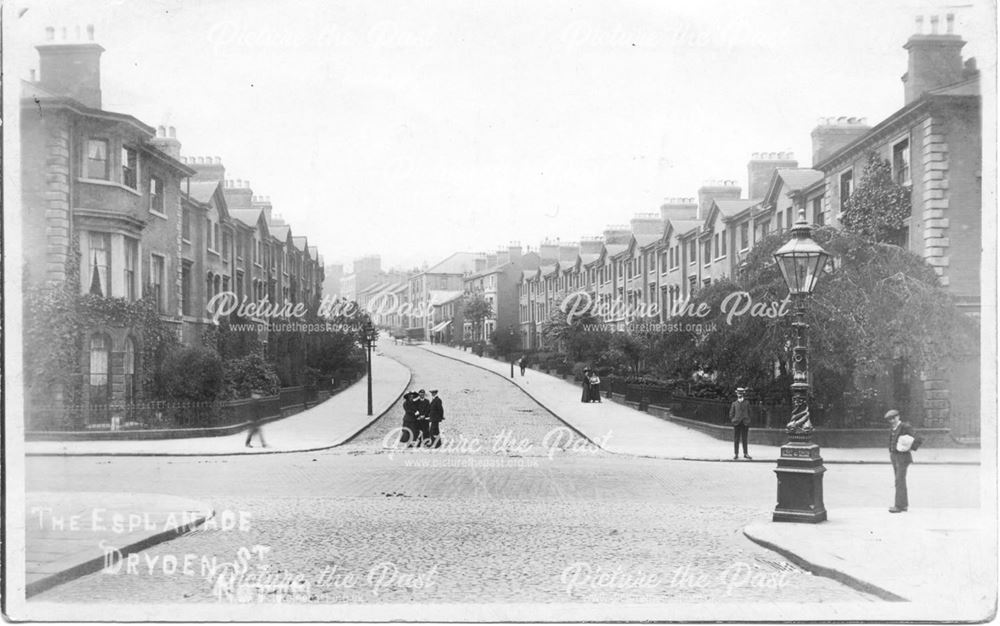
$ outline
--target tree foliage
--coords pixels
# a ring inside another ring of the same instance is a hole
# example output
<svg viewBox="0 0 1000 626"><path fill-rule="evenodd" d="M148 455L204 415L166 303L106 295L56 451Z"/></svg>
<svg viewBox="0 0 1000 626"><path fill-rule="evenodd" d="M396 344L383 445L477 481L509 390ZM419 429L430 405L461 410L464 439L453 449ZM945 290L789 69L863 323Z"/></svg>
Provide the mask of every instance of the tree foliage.
<svg viewBox="0 0 1000 626"><path fill-rule="evenodd" d="M477 292L468 297L463 306L463 317L468 320L472 321L474 330L474 338L478 341L482 336L482 330L486 319L493 315L493 308L491 302L485 298L483 294Z"/></svg>
<svg viewBox="0 0 1000 626"><path fill-rule="evenodd" d="M827 227L815 230L812 237L834 256L832 268L820 277L814 294L805 301L805 321L809 326L810 368L814 383L813 390L822 403L837 401L855 378L882 374L891 359L901 356L916 370L930 370L976 348L978 328L975 320L961 313L946 290L939 285L935 272L918 256L895 245L874 242L862 235ZM685 376L702 367L717 371L719 384L725 387L746 386L782 394L787 389L794 303L782 317L752 316L749 311L728 321L721 303L734 292L745 291L754 303L779 304L789 292L771 255L786 241L784 235L773 235L758 243L747 259L746 273L737 281L720 281L696 293L691 304L707 303L711 313L708 317L686 316L677 322L715 326L709 333L680 332L661 335L653 349L661 355L657 365L663 375Z"/></svg>
<svg viewBox="0 0 1000 626"><path fill-rule="evenodd" d="M512 327L507 329L499 329L493 332L491 338L491 343L499 355L506 357L510 355L518 349L520 339Z"/></svg>
<svg viewBox="0 0 1000 626"><path fill-rule="evenodd" d="M541 346L544 350L564 352L571 361L580 361L595 360L608 349L609 338L606 333L593 329L593 325L601 324L601 320L588 310L574 316L572 323L567 323L567 314L559 307L554 307L548 319L542 322L539 329ZM561 294L554 299L558 302L564 301Z"/></svg>
<svg viewBox="0 0 1000 626"><path fill-rule="evenodd" d="M850 197L846 199L840 220L846 229L870 240L877 242L893 241L897 239L906 219L911 213L911 190L894 182L891 164L873 151L868 156L868 161L860 180Z"/></svg>

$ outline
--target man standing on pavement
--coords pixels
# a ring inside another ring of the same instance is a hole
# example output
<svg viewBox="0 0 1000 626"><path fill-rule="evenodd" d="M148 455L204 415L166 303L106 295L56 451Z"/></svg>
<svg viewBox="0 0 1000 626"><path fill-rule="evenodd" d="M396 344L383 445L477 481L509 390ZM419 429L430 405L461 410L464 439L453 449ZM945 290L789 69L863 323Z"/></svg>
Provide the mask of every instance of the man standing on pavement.
<svg viewBox="0 0 1000 626"><path fill-rule="evenodd" d="M748 436L750 421L750 404L746 399L746 388L740 387L736 389L737 398L731 405L729 411L729 418L734 428L734 460L738 460L739 456L739 447L741 440L743 449L744 458L748 460L752 460L748 453Z"/></svg>
<svg viewBox="0 0 1000 626"><path fill-rule="evenodd" d="M887 412L884 417L889 422L891 429L889 447L890 457L894 472L895 482L895 496L894 505L888 509L891 514L908 511L908 494L906 480L908 467L912 462L912 456L911 451L917 450L922 442L922 438L917 435L909 423L901 421L899 410L892 409ZM909 441L903 439L903 445L899 445L901 437L909 437Z"/></svg>
<svg viewBox="0 0 1000 626"><path fill-rule="evenodd" d="M436 448L441 447L442 443L440 436L440 422L444 420L444 413L442 401L438 395L438 390L432 389L430 393L432 397L429 410L429 430L430 440L429 447Z"/></svg>

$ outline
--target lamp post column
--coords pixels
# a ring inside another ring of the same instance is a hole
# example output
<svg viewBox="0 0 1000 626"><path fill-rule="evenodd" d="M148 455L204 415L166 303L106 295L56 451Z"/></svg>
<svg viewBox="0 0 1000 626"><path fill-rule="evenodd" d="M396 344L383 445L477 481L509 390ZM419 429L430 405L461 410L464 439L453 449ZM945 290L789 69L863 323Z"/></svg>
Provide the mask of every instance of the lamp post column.
<svg viewBox="0 0 1000 626"><path fill-rule="evenodd" d="M812 441L813 430L808 406L810 386L806 332L809 326L804 322L805 306L805 295L797 294L795 298L795 320L793 324L795 335L795 344L792 349L792 417L786 428L788 442L781 447L777 469L777 505L773 513L772 521L779 522L819 523L828 519L823 500L823 475L825 471L819 445Z"/></svg>
<svg viewBox="0 0 1000 626"><path fill-rule="evenodd" d="M372 340L369 336L366 342L367 352L367 360L366 364L367 372L367 415L372 417L373 413L372 382Z"/></svg>

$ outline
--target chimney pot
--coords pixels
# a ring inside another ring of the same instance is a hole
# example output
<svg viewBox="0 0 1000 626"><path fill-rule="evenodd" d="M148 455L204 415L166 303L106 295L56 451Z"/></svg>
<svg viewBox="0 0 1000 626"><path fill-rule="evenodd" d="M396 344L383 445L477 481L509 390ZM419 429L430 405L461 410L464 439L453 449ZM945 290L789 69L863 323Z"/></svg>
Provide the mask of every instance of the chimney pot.
<svg viewBox="0 0 1000 626"><path fill-rule="evenodd" d="M158 126L156 130L156 136L159 137L164 137L165 135L165 128L162 126Z"/></svg>
<svg viewBox="0 0 1000 626"><path fill-rule="evenodd" d="M61 36L62 40L66 41L68 37L67 33L68 31L66 27L62 27L61 30Z"/></svg>
<svg viewBox="0 0 1000 626"><path fill-rule="evenodd" d="M924 16L918 14L915 19L915 26L917 34L922 34L923 30L924 20Z"/></svg>
<svg viewBox="0 0 1000 626"><path fill-rule="evenodd" d="M939 20L939 15L932 15L930 18L931 30L931 34L938 34Z"/></svg>
<svg viewBox="0 0 1000 626"><path fill-rule="evenodd" d="M215 164L220 165L222 164L222 160L220 156L216 156L215 159Z"/></svg>
<svg viewBox="0 0 1000 626"><path fill-rule="evenodd" d="M171 138L176 138L176 131L175 127L169 125L168 130L168 136Z"/></svg>
<svg viewBox="0 0 1000 626"><path fill-rule="evenodd" d="M53 26L49 26L45 28L45 36L47 41L53 41L55 38L55 30Z"/></svg>
<svg viewBox="0 0 1000 626"><path fill-rule="evenodd" d="M94 25L93 24L89 24L88 26L87 24L87 30L88 40L93 41L94 41L95 31Z"/></svg>
<svg viewBox="0 0 1000 626"><path fill-rule="evenodd" d="M954 19L955 17L953 13L947 13L946 16L946 34L953 34L954 28Z"/></svg>

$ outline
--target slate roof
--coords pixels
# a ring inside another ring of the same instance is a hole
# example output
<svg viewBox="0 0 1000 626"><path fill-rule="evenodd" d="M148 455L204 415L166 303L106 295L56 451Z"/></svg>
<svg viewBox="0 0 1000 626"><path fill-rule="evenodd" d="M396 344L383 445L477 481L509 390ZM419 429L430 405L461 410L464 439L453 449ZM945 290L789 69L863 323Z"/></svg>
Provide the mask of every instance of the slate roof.
<svg viewBox="0 0 1000 626"><path fill-rule="evenodd" d="M462 297L465 291L439 290L430 290L430 304L433 306L440 306L448 303Z"/></svg>
<svg viewBox="0 0 1000 626"><path fill-rule="evenodd" d="M756 201L748 199L722 199L713 201L723 216L728 218L736 215L757 203Z"/></svg>
<svg viewBox="0 0 1000 626"><path fill-rule="evenodd" d="M220 181L191 181L189 196L198 202L206 204L210 202L216 190L220 186Z"/></svg>
<svg viewBox="0 0 1000 626"><path fill-rule="evenodd" d="M229 212L230 216L235 218L247 225L252 227L256 227L262 210L258 208L259 209L230 209Z"/></svg>
<svg viewBox="0 0 1000 626"><path fill-rule="evenodd" d="M703 220L670 220L670 223L677 235L684 235L689 233L693 230L700 228L703 224Z"/></svg>
<svg viewBox="0 0 1000 626"><path fill-rule="evenodd" d="M817 170L802 168L778 168L777 173L788 187L792 190L798 190L806 187L814 183L823 177L823 173Z"/></svg>
<svg viewBox="0 0 1000 626"><path fill-rule="evenodd" d="M427 269L422 273L445 274L465 274L475 270L476 259L483 258L482 254L463 252L456 252L445 259Z"/></svg>

